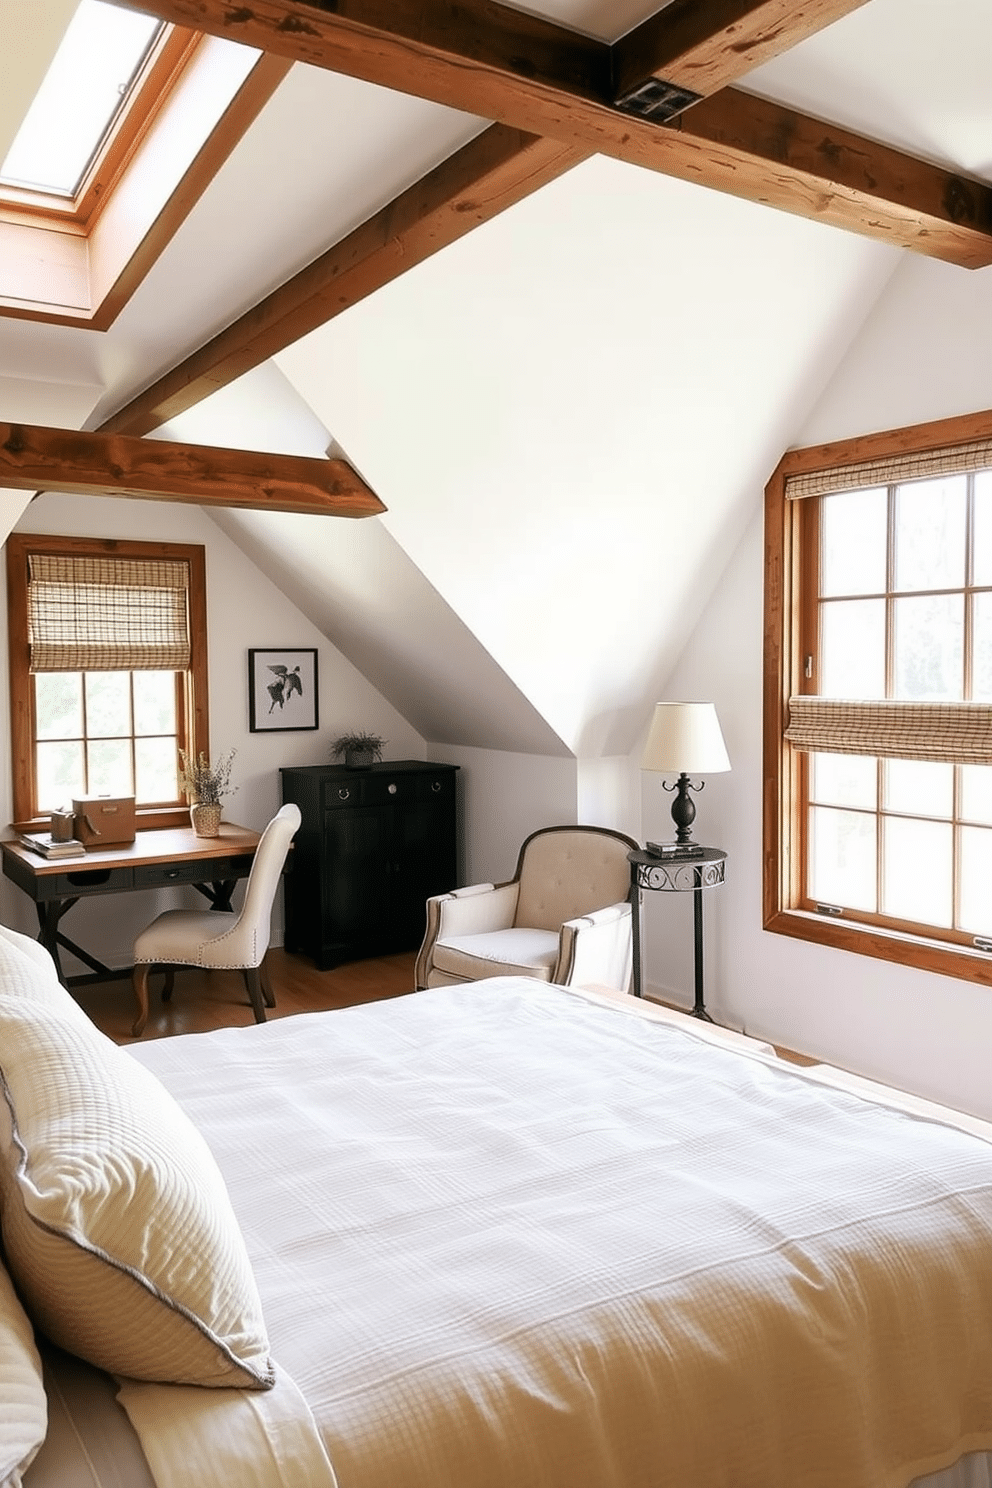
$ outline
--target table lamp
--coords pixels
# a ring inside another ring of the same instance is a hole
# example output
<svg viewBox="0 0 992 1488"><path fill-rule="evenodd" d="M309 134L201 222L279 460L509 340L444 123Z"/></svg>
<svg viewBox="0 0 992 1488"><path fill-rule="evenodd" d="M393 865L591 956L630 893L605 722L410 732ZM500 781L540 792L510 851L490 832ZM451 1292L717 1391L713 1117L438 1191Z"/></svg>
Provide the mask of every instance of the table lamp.
<svg viewBox="0 0 992 1488"><path fill-rule="evenodd" d="M689 792L702 790L704 780L693 781L690 776L730 771L731 767L714 705L707 702L657 703L641 763L641 769L678 776L672 785L662 782L663 789L675 792L671 812L676 829L675 844L646 843L647 851L658 856L692 858L704 851L692 841L691 829L697 811Z"/></svg>

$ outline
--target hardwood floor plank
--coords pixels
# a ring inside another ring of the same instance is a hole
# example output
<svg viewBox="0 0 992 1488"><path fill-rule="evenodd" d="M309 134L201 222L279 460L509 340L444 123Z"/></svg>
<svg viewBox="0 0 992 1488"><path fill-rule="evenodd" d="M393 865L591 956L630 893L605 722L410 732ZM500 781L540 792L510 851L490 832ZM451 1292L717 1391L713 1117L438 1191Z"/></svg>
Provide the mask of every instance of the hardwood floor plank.
<svg viewBox="0 0 992 1488"><path fill-rule="evenodd" d="M266 1013L270 1019L401 996L414 990L414 951L351 963L321 973L308 958L273 947L266 962L278 1005ZM150 1012L142 1039L252 1024L254 1019L243 977L236 971L177 970L172 1001L162 1003L163 973L153 972L150 981ZM119 1044L135 1042L130 1032L134 1017L134 1003L130 980L120 978L74 987L73 996L102 1031Z"/></svg>

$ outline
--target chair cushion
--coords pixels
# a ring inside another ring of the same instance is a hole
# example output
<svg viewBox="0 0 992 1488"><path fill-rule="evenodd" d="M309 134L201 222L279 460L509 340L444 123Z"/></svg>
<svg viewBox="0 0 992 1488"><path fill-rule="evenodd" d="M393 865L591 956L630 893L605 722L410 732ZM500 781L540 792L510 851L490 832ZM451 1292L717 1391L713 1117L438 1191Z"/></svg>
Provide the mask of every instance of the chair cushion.
<svg viewBox="0 0 992 1488"><path fill-rule="evenodd" d="M251 926L246 926L243 937L237 913L208 910L176 910L163 912L136 937L132 958L135 964L147 964L233 968L259 964L268 941L255 961L255 954L258 947Z"/></svg>
<svg viewBox="0 0 992 1488"><path fill-rule="evenodd" d="M33 1328L16 1295L9 1274L0 1266L0 1376L3 1407L0 1411L0 1488L13 1488L21 1482L20 1475L30 1464L46 1436L48 1416L41 1361L35 1344Z"/></svg>
<svg viewBox="0 0 992 1488"><path fill-rule="evenodd" d="M559 935L550 931L521 928L512 928L475 935L450 937L436 943L433 956L433 965L440 970L470 980L517 974L549 981L558 958L560 942Z"/></svg>
<svg viewBox="0 0 992 1488"><path fill-rule="evenodd" d="M0 939L0 1211L9 1270L36 1325L59 1346L114 1374L170 1383L267 1388L275 1382L267 1338L251 1264L221 1174L203 1138L155 1076L99 1032L59 983L50 957L45 966L11 940L9 934Z"/></svg>

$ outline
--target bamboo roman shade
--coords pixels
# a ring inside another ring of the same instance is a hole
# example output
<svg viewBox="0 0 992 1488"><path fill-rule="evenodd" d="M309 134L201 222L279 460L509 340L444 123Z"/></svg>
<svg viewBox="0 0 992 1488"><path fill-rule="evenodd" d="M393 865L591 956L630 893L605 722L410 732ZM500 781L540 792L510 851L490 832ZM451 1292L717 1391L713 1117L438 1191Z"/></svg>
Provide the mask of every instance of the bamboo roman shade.
<svg viewBox="0 0 992 1488"><path fill-rule="evenodd" d="M902 482L983 470L992 467L992 438L936 449L908 452L868 461L787 475L785 481L785 494L788 499L801 499L846 491L867 490Z"/></svg>
<svg viewBox="0 0 992 1488"><path fill-rule="evenodd" d="M877 700L870 701L829 699L816 696L793 696L789 703L789 722L784 737L799 750L982 765L992 764L992 705L973 703L936 703Z"/></svg>
<svg viewBox="0 0 992 1488"><path fill-rule="evenodd" d="M188 592L190 580L189 565L184 560L123 558L34 553L29 556L28 605L28 634L31 671L187 670L190 665L190 646Z"/></svg>

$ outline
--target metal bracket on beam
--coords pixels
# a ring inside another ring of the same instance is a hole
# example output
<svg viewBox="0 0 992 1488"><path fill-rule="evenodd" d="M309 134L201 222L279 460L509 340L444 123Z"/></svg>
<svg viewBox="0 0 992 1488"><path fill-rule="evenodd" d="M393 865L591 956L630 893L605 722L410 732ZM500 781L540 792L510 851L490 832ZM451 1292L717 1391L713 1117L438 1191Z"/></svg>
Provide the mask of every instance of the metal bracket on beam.
<svg viewBox="0 0 992 1488"><path fill-rule="evenodd" d="M704 96L659 78L651 77L615 100L614 107L623 112L658 122L667 122L700 100Z"/></svg>

